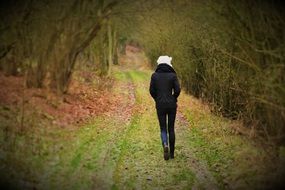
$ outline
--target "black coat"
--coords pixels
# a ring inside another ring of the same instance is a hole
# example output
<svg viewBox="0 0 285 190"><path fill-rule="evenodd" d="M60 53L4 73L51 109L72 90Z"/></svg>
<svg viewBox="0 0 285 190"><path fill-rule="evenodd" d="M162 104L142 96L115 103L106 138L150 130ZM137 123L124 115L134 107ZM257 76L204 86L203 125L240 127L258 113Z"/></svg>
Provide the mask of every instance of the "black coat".
<svg viewBox="0 0 285 190"><path fill-rule="evenodd" d="M156 107L157 109L162 108L176 108L177 106L177 99L180 93L180 88L179 81L178 81L176 73L172 67L166 64L159 64L157 67L156 71L152 74L151 79L150 86L149 90L151 95L155 101L156 103Z"/></svg>

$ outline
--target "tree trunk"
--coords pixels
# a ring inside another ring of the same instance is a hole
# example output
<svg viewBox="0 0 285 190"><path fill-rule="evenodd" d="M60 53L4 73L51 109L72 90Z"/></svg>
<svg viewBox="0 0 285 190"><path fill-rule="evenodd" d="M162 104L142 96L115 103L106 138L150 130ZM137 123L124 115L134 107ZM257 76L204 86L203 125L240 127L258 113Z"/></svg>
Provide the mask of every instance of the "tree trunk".
<svg viewBox="0 0 285 190"><path fill-rule="evenodd" d="M113 63L113 39L112 32L111 23L109 20L107 25L108 45L108 74L106 75L110 76L111 70Z"/></svg>

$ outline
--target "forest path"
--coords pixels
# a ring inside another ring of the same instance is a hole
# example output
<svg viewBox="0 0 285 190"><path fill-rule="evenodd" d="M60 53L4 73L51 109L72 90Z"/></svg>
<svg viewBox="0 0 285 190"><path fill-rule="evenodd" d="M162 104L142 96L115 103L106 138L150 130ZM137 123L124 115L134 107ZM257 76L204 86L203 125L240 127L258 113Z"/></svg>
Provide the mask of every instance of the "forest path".
<svg viewBox="0 0 285 190"><path fill-rule="evenodd" d="M268 183L264 180L265 170L261 166L265 166L270 159L266 156L266 152L250 139L238 134L232 127L236 122L214 115L210 110L208 106L195 98L182 92L178 100L178 109L175 127L176 133L176 140L175 159L164 161L160 137L160 131L154 102L149 93L149 84L152 71L145 66L146 59L142 52L128 52L120 61L120 66L113 66L111 71L115 81L104 98L117 102L109 110L88 119L81 123L67 127L51 126L43 127L39 124L36 129L31 128L31 132L17 138L17 146L9 151L1 149L0 159L11 162L11 164L4 162L2 169L9 172L10 176L14 176L13 182L10 178L11 183L16 184L23 189L156 189L253 189Z"/></svg>
<svg viewBox="0 0 285 190"><path fill-rule="evenodd" d="M106 115L93 120L88 124L77 131L71 132L67 142L60 142L61 151L58 156L49 161L43 176L41 178L40 189L56 189L60 187L62 189L190 189L217 189L217 183L214 178L208 170L206 162L198 159L194 157L192 148L189 141L191 133L189 129L190 124L180 110L178 109L176 124L176 146L175 159L166 161L163 158L163 154L160 139L160 133L154 103L148 92L148 88L151 71L147 70L129 69L125 67L114 67L113 69L116 80L113 89L114 93L123 98L118 103L117 109L112 111ZM188 96L183 93L182 96Z"/></svg>

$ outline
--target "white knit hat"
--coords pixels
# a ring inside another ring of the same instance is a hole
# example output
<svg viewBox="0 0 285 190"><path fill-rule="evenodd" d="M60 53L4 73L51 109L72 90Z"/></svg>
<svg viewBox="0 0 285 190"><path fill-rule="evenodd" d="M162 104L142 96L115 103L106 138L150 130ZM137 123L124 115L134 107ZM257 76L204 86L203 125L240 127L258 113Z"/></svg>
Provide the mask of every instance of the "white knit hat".
<svg viewBox="0 0 285 190"><path fill-rule="evenodd" d="M164 64L163 63L168 65L172 67L171 61L172 59L173 58L166 55L164 56L160 56L157 61L158 65L160 64Z"/></svg>

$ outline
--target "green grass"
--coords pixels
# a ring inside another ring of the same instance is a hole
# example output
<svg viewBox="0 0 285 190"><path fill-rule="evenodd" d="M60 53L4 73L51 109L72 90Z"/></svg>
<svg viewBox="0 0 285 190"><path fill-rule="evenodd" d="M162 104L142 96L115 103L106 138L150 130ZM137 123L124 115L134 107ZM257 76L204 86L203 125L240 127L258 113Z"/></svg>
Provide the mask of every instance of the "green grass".
<svg viewBox="0 0 285 190"><path fill-rule="evenodd" d="M206 161L210 170L218 181L221 188L226 188L229 186L232 188L242 188L240 189L249 188L254 189L258 187L262 187L261 182L265 179L266 175L265 171L270 167L267 151L247 137L238 135L234 133L230 126L230 121L206 112L189 109L184 110L184 114L191 125L188 142L193 149L194 154L198 159Z"/></svg>
<svg viewBox="0 0 285 190"><path fill-rule="evenodd" d="M128 95L128 90L134 90L135 97L133 110L128 121L114 117L102 116L91 119L84 124L67 128L61 128L51 125L48 119L39 118L36 112L26 119L32 125L22 134L18 134L18 128L8 126L11 120L4 121L0 131L1 148L0 161L2 165L1 172L6 174L2 180L7 180L16 184L23 180L39 189L97 189L103 187L107 189L188 189L194 186L199 189L207 189L207 178L203 179L197 172L201 172L208 177L212 177L207 172L209 171L219 183L219 189L228 188L227 183L235 188L253 188L263 179L266 169L262 164L266 165L266 152L254 144L252 140L234 133L229 127L230 121L194 107L184 107L179 109L186 117L187 123L178 118L176 124L176 156L174 160L164 161L161 144L159 127L154 102L148 93L148 88L151 72L147 72L131 70L114 70L118 86L113 87L114 92ZM1 115L5 115L7 111L5 108L0 108ZM129 96L125 96L125 104L130 104ZM192 100L183 93L181 99ZM119 84L124 84L124 92ZM9 138L6 143L7 133ZM9 130L5 133L7 126Z"/></svg>

